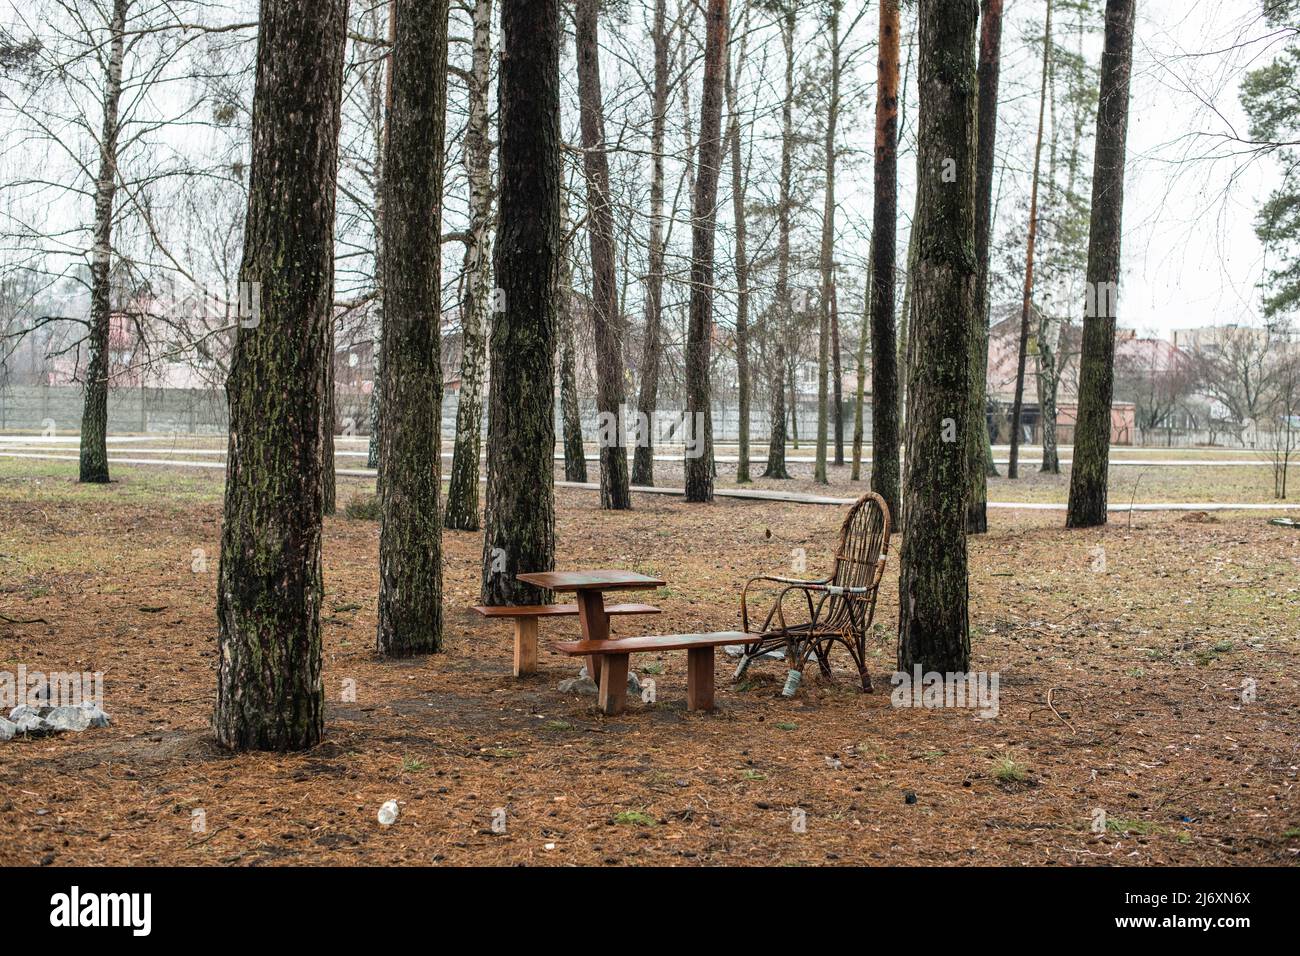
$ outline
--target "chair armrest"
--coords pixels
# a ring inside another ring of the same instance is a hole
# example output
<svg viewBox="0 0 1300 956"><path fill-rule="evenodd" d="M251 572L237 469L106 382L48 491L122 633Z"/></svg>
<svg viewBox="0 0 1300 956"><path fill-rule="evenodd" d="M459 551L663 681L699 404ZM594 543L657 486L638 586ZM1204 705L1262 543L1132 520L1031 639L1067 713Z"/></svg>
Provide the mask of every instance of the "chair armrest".
<svg viewBox="0 0 1300 956"><path fill-rule="evenodd" d="M765 582L786 586L780 598L783 598L785 592L795 588L806 591L825 591L832 578L809 580L769 575L761 575L750 579L745 585L741 597L742 622L746 632L750 631L748 620L747 597L751 586L757 582ZM808 598L811 606L811 597Z"/></svg>

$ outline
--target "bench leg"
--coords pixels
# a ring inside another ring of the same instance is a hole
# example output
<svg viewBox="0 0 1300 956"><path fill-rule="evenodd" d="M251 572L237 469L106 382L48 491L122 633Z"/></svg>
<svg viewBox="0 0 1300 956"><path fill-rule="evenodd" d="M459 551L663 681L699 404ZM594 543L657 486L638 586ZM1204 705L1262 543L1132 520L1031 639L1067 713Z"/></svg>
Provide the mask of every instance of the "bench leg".
<svg viewBox="0 0 1300 956"><path fill-rule="evenodd" d="M626 703L629 654L605 654L598 658L602 663L600 673L599 694L598 703L603 714L614 715L624 712Z"/></svg>
<svg viewBox="0 0 1300 956"><path fill-rule="evenodd" d="M534 618L515 618L514 661L513 671L516 677L536 672L538 659L538 620Z"/></svg>
<svg viewBox="0 0 1300 956"><path fill-rule="evenodd" d="M714 709L714 686L715 666L714 647L688 648L688 711L710 711Z"/></svg>

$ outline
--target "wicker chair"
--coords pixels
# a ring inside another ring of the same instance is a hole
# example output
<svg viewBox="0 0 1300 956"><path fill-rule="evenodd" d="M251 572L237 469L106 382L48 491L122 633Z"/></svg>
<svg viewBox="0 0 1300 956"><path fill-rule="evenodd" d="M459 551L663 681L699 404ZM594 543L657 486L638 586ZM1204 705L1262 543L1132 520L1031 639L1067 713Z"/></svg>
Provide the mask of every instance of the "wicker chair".
<svg viewBox="0 0 1300 956"><path fill-rule="evenodd" d="M828 653L835 642L846 646L857 667L863 691L873 690L866 664L866 640L875 612L878 591L886 563L891 522L888 507L881 495L868 491L851 508L843 523L830 577L811 581L768 575L752 578L742 591L741 606L744 632L761 634L760 640L746 646L734 679L739 680L754 659L775 649L783 649L791 670L784 693L793 697L809 659L815 655L823 675L832 676ZM759 582L783 585L760 628L751 628L749 617L749 588ZM787 597L795 594L795 608L787 609ZM798 614L800 619L792 621L787 615Z"/></svg>

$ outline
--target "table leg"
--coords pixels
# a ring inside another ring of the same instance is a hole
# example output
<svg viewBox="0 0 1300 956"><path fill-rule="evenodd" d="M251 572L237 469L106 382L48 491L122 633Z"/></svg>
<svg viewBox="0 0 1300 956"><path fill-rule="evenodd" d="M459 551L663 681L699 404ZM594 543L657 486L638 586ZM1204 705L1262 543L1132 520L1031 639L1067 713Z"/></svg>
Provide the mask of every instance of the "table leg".
<svg viewBox="0 0 1300 956"><path fill-rule="evenodd" d="M594 590L581 590L576 593L582 636L584 641L599 641L608 639L609 629L609 620L604 607L602 591ZM586 660L588 675L599 685L601 680L602 659L600 655L587 655Z"/></svg>
<svg viewBox="0 0 1300 956"><path fill-rule="evenodd" d="M536 672L538 656L538 620L534 618L521 618L515 618L514 673L516 677Z"/></svg>
<svg viewBox="0 0 1300 956"><path fill-rule="evenodd" d="M710 711L714 709L714 686L715 666L714 647L688 648L688 711Z"/></svg>
<svg viewBox="0 0 1300 956"><path fill-rule="evenodd" d="M599 686L599 707L605 715L615 715L624 712L626 702L629 655L624 654L603 655L603 664Z"/></svg>

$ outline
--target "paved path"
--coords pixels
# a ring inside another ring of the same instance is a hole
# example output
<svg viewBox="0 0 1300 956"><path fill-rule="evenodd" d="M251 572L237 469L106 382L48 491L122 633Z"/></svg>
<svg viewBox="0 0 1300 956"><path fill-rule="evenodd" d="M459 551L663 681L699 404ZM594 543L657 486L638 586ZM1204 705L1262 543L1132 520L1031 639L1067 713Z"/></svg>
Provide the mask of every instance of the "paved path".
<svg viewBox="0 0 1300 956"><path fill-rule="evenodd" d="M1300 503L1227 503L1205 502L1157 502L1159 503L1109 504L1108 510L1114 512L1139 511L1275 511L1300 510ZM720 497L793 503L843 506L850 505L857 499L756 489L715 489L715 496ZM184 467L211 469L225 469L225 462L113 457L109 456L109 464ZM1065 503L1037 502L1009 502L989 501L988 506L995 509L1048 511L1066 511ZM78 455L0 451L0 457L44 460L79 461ZM682 488L631 486L636 493L682 496L685 492ZM374 469L358 468L354 469L336 468L336 475L351 477L376 477ZM598 483L555 481L555 486L599 491ZM443 476L444 483L450 476Z"/></svg>

